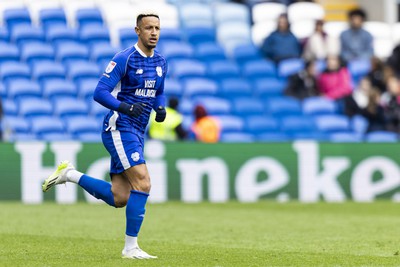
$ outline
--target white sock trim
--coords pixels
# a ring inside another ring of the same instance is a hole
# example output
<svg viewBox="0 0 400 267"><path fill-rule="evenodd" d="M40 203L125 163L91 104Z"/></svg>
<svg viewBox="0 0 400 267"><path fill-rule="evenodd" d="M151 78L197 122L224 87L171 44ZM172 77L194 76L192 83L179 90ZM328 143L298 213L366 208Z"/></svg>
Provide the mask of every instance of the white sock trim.
<svg viewBox="0 0 400 267"><path fill-rule="evenodd" d="M82 173L78 171L73 169L74 170L69 170L66 174L68 181L71 182L78 184L78 183L80 179L83 174L84 173Z"/></svg>
<svg viewBox="0 0 400 267"><path fill-rule="evenodd" d="M130 235L125 235L125 250L127 250L138 247L137 237L129 236Z"/></svg>

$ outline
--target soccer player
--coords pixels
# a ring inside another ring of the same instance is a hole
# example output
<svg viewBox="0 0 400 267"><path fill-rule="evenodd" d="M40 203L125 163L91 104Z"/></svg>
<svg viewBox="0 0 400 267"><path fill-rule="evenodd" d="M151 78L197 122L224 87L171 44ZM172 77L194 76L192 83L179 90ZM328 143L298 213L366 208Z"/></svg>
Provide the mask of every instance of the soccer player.
<svg viewBox="0 0 400 267"><path fill-rule="evenodd" d="M138 36L138 41L135 45L117 53L107 67L99 81L94 94L94 100L111 110L104 118L102 140L105 147L111 155L111 165L110 169L111 183L90 177L78 171L67 161L63 161L52 175L45 180L42 187L43 191L46 191L55 185L70 182L76 183L93 196L104 201L111 206L119 208L126 206L126 225L125 246L122 252L122 258L141 259L157 258L141 250L138 244L137 237L145 215L145 206L150 192L150 177L143 156L144 138L145 130L152 108L156 113L155 120L162 123L166 117L164 90L164 82L167 71L167 62L155 49L159 38L160 28L160 23L158 15L152 14L141 14L137 16L135 31Z"/></svg>

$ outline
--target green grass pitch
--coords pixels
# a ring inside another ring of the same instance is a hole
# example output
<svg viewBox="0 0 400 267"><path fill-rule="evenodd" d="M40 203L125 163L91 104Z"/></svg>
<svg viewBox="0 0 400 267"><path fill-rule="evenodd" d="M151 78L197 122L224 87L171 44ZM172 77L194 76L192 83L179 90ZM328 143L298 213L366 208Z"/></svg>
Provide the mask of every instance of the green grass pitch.
<svg viewBox="0 0 400 267"><path fill-rule="evenodd" d="M384 202L364 204L351 203L335 204L320 203L316 204L302 204L294 202L282 204L264 201L253 204L244 204L233 202L222 204L184 204L175 202L148 205L145 221L139 238L141 247L146 251L159 257L155 260L133 260L121 259L125 226L124 209L116 209L103 205L93 205L82 203L71 205L59 205L51 202L41 205L23 205L19 203L0 202L0 266L131 266L400 266L400 219L399 204Z"/></svg>

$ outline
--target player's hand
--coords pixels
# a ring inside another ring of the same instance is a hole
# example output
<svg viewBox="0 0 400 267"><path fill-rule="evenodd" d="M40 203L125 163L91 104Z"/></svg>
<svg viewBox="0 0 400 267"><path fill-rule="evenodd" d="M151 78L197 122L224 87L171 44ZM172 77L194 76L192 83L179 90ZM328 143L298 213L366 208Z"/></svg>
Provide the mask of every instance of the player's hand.
<svg viewBox="0 0 400 267"><path fill-rule="evenodd" d="M164 107L160 106L156 109L156 113L155 120L157 122L163 122L165 120L166 116L166 111Z"/></svg>
<svg viewBox="0 0 400 267"><path fill-rule="evenodd" d="M142 113L146 104L142 103L135 103L131 105L124 102L121 102L121 103L118 110L119 111L130 116L135 117L139 117Z"/></svg>

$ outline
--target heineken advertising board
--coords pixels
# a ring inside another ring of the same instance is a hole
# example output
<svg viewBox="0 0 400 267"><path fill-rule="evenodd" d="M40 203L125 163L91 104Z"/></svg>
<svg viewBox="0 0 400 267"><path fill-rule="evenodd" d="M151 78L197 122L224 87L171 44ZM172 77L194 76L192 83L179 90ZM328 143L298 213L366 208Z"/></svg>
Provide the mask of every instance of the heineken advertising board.
<svg viewBox="0 0 400 267"><path fill-rule="evenodd" d="M164 202L170 200L178 200L186 202L198 202L202 201L221 202L236 200L243 202L252 202L268 199L280 201L297 200L303 202L340 202L347 201L368 202L380 199L400 200L400 144L364 143L345 144L321 143L310 141L301 141L290 143L214 144L184 143L164 143L156 141L147 141L145 151L145 156L152 180L151 202ZM45 194L41 190L41 183L55 168L58 162L68 159L81 171L93 177L109 180L109 156L102 144L71 142L22 142L0 144L0 200L20 200L25 203L41 203L48 200L64 203L74 203L78 201L100 202L73 184L59 185Z"/></svg>

